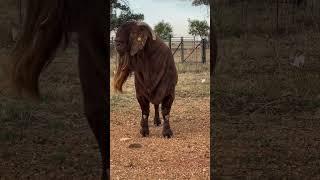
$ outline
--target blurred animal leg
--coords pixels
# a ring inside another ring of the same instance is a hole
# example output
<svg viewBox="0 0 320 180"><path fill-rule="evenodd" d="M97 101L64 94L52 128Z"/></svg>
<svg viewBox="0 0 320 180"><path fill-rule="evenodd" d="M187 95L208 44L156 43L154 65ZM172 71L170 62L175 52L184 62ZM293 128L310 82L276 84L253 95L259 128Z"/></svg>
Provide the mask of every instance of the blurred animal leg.
<svg viewBox="0 0 320 180"><path fill-rule="evenodd" d="M109 150L109 144L107 148L109 141L107 141L109 123L107 120L109 116L109 112L107 108L108 94L107 84L108 80L107 76L108 72L107 60L105 46L103 39L103 35L99 36L98 33L93 33L83 32L79 34L79 72L83 95L84 105L84 110L87 120L94 135L98 143L100 152L101 153L103 173L102 175L102 179L106 179L108 175L107 174L109 171L109 167L107 162L109 162L109 152L107 156L107 149Z"/></svg>

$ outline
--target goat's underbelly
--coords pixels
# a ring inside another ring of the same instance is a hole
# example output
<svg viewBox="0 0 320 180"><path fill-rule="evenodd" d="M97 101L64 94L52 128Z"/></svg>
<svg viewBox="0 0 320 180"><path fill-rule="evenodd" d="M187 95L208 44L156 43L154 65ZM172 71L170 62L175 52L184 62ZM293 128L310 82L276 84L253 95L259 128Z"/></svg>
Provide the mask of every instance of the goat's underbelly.
<svg viewBox="0 0 320 180"><path fill-rule="evenodd" d="M135 82L136 96L139 97L143 96L144 97L149 100L152 104L160 104L164 97L166 96L168 88L167 87L169 86L164 84L163 80L160 80L160 81L155 87L152 91L150 88L151 84L149 82L141 80L140 77L135 76ZM149 80L152 82L152 79Z"/></svg>

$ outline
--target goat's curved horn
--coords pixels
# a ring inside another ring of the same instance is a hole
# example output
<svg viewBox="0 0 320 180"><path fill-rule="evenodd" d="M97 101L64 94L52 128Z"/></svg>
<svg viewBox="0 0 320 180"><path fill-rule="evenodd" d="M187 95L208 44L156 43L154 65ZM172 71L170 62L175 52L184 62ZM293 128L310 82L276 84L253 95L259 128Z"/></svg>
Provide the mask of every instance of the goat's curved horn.
<svg viewBox="0 0 320 180"><path fill-rule="evenodd" d="M152 35L152 39L155 40L156 40L156 35L154 31L152 29L147 23L140 21L138 21L137 24L139 26L144 26L148 28Z"/></svg>

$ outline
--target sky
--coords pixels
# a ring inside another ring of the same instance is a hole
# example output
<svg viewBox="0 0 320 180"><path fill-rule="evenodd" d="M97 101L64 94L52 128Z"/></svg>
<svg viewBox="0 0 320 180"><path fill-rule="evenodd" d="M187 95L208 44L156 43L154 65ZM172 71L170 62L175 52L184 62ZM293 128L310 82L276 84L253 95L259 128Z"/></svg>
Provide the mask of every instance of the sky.
<svg viewBox="0 0 320 180"><path fill-rule="evenodd" d="M148 23L152 28L163 19L166 22L170 23L173 29L173 35L178 37L183 36L188 37L186 36L192 37L188 32L188 18L193 19L201 20L206 20L209 26L210 23L209 12L209 7L203 5L201 6L192 6L192 0L127 0L131 9L135 13L140 13L144 14L144 22Z"/></svg>

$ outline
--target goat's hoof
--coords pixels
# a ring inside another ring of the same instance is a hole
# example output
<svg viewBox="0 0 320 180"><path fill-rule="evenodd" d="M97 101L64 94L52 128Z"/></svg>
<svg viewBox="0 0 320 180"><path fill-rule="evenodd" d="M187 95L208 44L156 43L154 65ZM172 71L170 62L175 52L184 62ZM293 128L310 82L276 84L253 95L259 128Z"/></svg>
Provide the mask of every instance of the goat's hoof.
<svg viewBox="0 0 320 180"><path fill-rule="evenodd" d="M171 138L173 135L173 133L171 129L163 129L162 133L165 139L167 136L167 138Z"/></svg>
<svg viewBox="0 0 320 180"><path fill-rule="evenodd" d="M161 125L161 121L159 117L158 118L154 118L154 125L157 126Z"/></svg>
<svg viewBox="0 0 320 180"><path fill-rule="evenodd" d="M144 137L148 136L149 134L149 129L147 128L141 128L140 130L140 134Z"/></svg>

